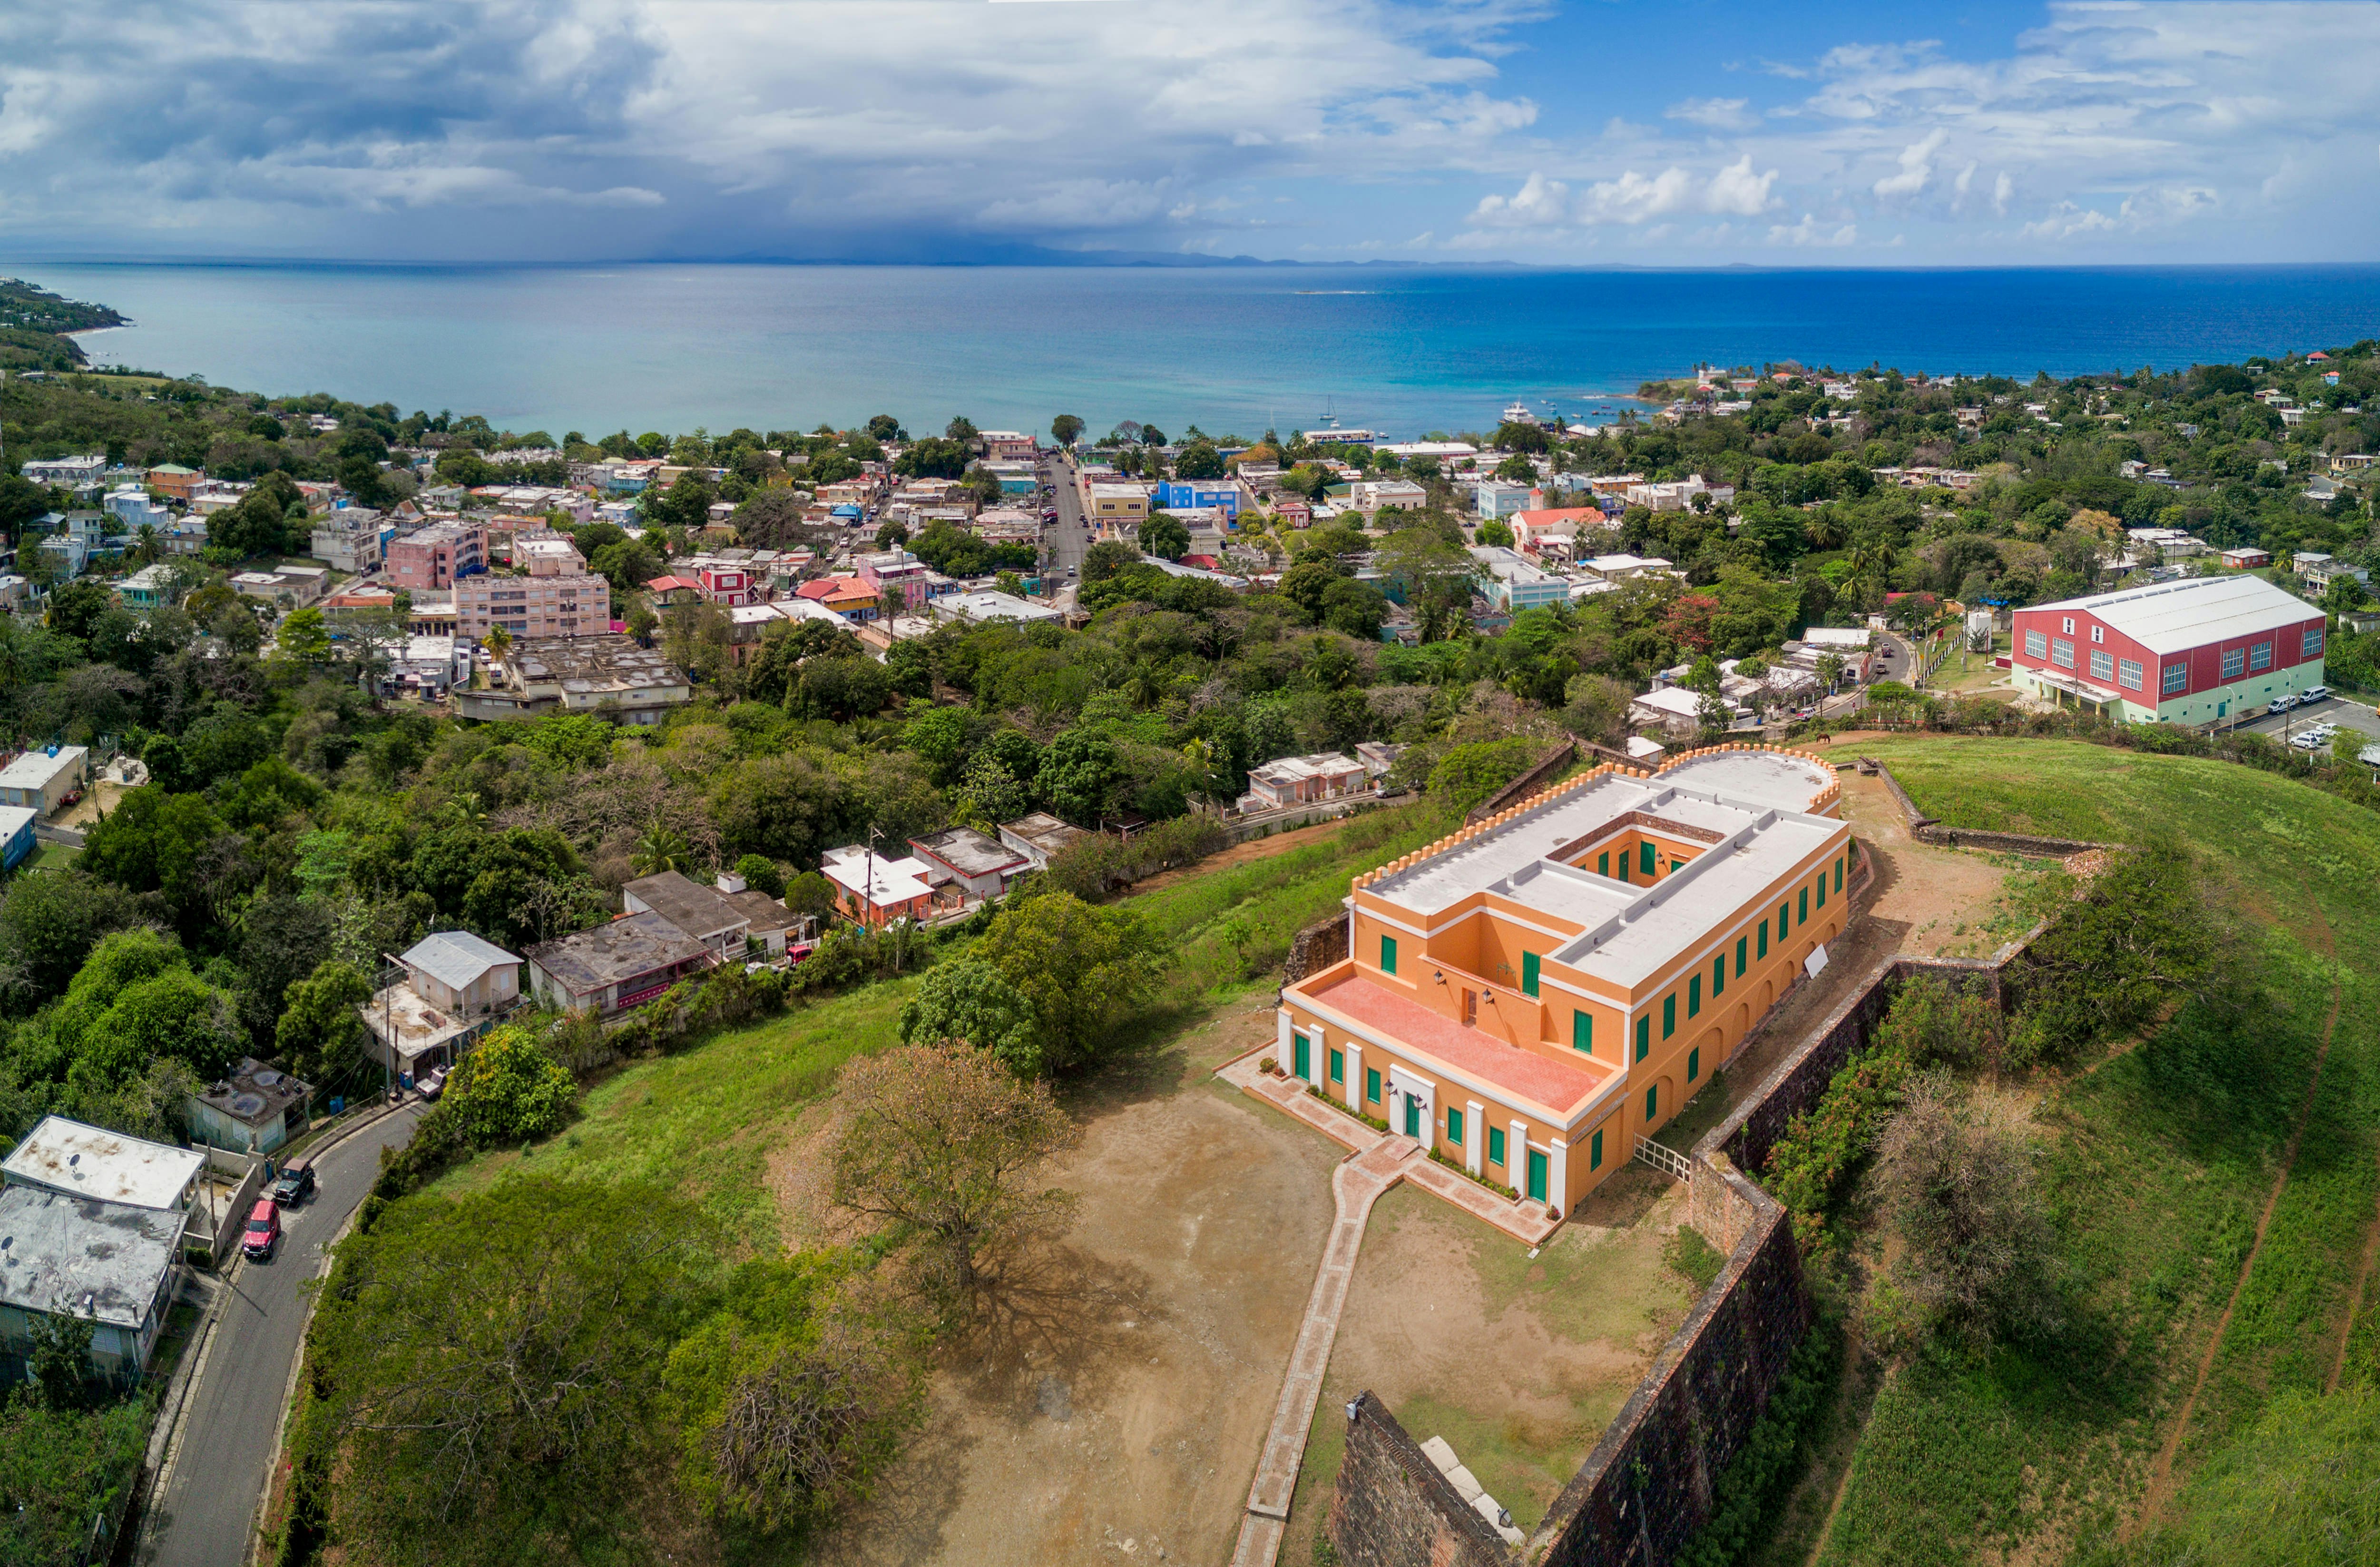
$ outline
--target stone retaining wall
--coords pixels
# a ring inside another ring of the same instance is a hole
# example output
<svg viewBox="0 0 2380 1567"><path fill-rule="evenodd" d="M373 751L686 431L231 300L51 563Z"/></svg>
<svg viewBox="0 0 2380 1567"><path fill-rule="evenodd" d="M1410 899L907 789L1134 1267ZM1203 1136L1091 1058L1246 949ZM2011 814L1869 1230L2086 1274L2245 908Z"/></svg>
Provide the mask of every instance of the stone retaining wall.
<svg viewBox="0 0 2380 1567"><path fill-rule="evenodd" d="M1921 811L1888 767L1877 759L1861 757L1860 762L1876 770L1900 807L1912 838L1936 846L1977 848L2035 857L2065 857L2072 855L2116 846L2091 842L1985 830L1945 827Z"/></svg>
<svg viewBox="0 0 2380 1567"><path fill-rule="evenodd" d="M1326 1528L1344 1561L1432 1567L1508 1567L1512 1553L1500 1536L1469 1506L1380 1402L1366 1390L1354 1403L1354 1416L1348 1425L1339 1486L1333 1495ZM1344 1418L1335 1410L1326 1417Z"/></svg>
<svg viewBox="0 0 2380 1567"><path fill-rule="evenodd" d="M1349 919L1344 913L1333 915L1300 930L1293 939L1283 969L1281 984L1284 988L1346 959L1350 954Z"/></svg>
<svg viewBox="0 0 2380 1567"><path fill-rule="evenodd" d="M1575 759L1579 747L1576 740L1565 740L1546 757L1485 802L1472 810L1465 819L1468 823L1481 821L1539 791L1559 771Z"/></svg>

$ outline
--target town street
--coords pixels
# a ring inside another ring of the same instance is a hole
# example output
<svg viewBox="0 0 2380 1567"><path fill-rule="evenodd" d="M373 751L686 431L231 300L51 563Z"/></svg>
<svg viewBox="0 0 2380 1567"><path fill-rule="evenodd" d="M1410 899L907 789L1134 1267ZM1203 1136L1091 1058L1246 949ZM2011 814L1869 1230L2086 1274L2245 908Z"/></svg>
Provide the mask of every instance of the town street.
<svg viewBox="0 0 2380 1567"><path fill-rule="evenodd" d="M1056 493L1054 503L1059 516L1054 524L1044 524L1046 594L1053 595L1069 581L1079 584L1079 577L1069 577L1070 570L1078 571L1090 541L1085 532L1080 496L1074 479L1075 468L1069 458L1062 455L1052 457L1047 471L1055 477Z"/></svg>
<svg viewBox="0 0 2380 1567"><path fill-rule="evenodd" d="M422 1109L417 1102L384 1117L331 1148L315 1165L319 1190L307 1203L283 1212L284 1238L271 1262L237 1261L221 1286L225 1294L153 1500L139 1561L159 1567L222 1567L248 1561L252 1528L271 1465L309 1304L301 1287L327 1265L322 1249L339 1232L377 1177L380 1149L407 1141Z"/></svg>

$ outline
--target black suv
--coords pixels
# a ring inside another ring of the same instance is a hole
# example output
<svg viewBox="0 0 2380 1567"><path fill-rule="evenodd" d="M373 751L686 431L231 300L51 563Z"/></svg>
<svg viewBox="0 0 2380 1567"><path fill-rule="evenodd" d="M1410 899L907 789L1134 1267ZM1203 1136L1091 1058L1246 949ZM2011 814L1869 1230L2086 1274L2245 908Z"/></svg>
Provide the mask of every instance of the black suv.
<svg viewBox="0 0 2380 1567"><path fill-rule="evenodd" d="M296 1206L312 1196L316 1190L315 1173L310 1164L294 1164L283 1170L273 1184L271 1195L276 1205L283 1207Z"/></svg>

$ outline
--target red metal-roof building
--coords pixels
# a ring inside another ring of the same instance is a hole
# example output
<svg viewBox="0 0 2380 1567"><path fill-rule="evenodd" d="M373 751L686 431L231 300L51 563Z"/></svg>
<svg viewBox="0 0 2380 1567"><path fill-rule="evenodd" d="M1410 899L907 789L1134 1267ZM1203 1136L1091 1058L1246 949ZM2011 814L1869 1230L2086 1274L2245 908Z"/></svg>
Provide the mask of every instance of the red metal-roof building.
<svg viewBox="0 0 2380 1567"><path fill-rule="evenodd" d="M2321 610L2257 576L2227 575L2191 578L2016 610L2011 668L2017 686L2058 706L2077 706L2124 722L2158 722L2202 727L2262 713L2277 698L2324 684L2325 617Z"/></svg>

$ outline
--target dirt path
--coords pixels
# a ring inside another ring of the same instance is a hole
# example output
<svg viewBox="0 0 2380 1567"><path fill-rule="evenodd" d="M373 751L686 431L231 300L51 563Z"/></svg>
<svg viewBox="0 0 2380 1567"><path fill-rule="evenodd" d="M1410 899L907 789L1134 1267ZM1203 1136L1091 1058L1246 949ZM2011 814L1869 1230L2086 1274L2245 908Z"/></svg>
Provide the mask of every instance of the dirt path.
<svg viewBox="0 0 2380 1567"><path fill-rule="evenodd" d="M2296 1161L2304 1130L2315 1102L2343 1000L2343 988L2335 978L2330 1006L2307 1091L2292 1125L2279 1173L2258 1217L2252 1245L2202 1356L2191 1391L2187 1396L2155 1466L2142 1506L2121 1537L2129 1542L2155 1524L2172 1489L2172 1476L2180 1447L2187 1435L2196 1404L2212 1372L2234 1313L2257 1264L2271 1222ZM2324 949L2333 946L2325 919L2320 930Z"/></svg>
<svg viewBox="0 0 2380 1567"><path fill-rule="evenodd" d="M2370 1286L2376 1264L2380 1264L2380 1211L2376 1211L2368 1230L2363 1253L2354 1286L2349 1294L2335 1362L2325 1386L2325 1394L2337 1392L2345 1370L2360 1306Z"/></svg>

